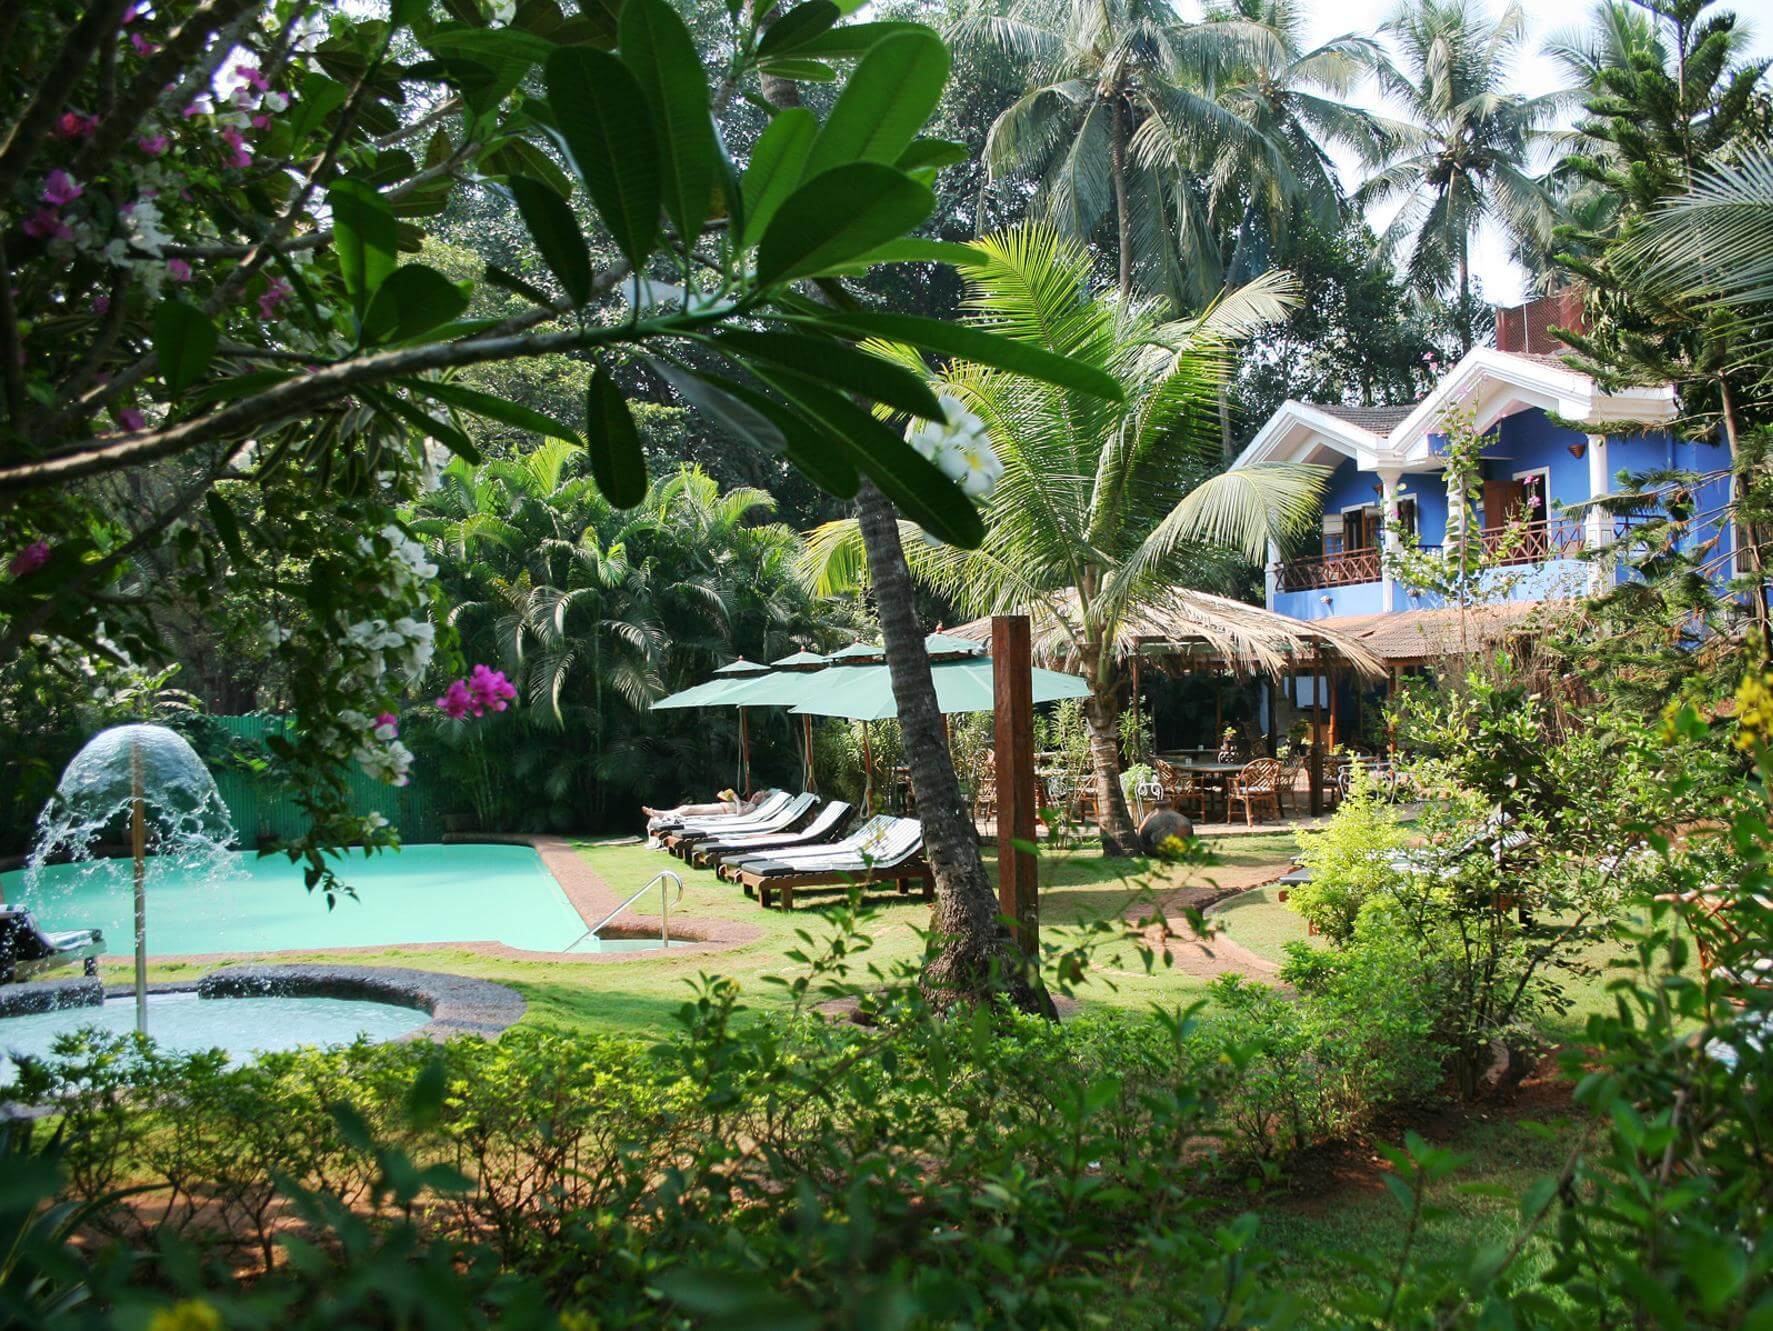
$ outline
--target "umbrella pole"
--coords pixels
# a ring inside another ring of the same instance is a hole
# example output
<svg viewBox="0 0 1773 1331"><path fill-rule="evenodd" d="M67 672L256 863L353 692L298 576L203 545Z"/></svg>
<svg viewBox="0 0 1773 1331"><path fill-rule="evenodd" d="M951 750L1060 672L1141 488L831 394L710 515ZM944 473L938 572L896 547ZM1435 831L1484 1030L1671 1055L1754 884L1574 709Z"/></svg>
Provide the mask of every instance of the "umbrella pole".
<svg viewBox="0 0 1773 1331"><path fill-rule="evenodd" d="M865 774L865 789L864 793L865 815L872 815L873 809L874 787L872 764L871 737L870 723L864 719L862 723L863 755Z"/></svg>
<svg viewBox="0 0 1773 1331"><path fill-rule="evenodd" d="M739 707L738 712L739 742L740 761L739 768L739 791L742 797L749 798L750 793L748 720L745 708Z"/></svg>
<svg viewBox="0 0 1773 1331"><path fill-rule="evenodd" d="M803 715L802 726L804 752L805 788L808 793L816 793L816 784L814 772L812 729L812 720L810 715Z"/></svg>

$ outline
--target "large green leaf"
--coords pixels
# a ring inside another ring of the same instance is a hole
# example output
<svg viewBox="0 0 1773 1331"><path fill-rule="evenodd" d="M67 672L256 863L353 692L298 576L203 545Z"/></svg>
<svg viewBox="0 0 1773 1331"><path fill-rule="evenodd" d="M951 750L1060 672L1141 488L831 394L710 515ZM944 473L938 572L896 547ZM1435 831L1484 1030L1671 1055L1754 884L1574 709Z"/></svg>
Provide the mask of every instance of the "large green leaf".
<svg viewBox="0 0 1773 1331"><path fill-rule="evenodd" d="M545 72L549 101L560 139L618 247L636 269L641 269L656 244L661 202L658 141L645 95L633 74L617 57L593 49L577 47L558 50L548 59Z"/></svg>
<svg viewBox="0 0 1773 1331"><path fill-rule="evenodd" d="M757 260L757 278L762 283L781 282L821 273L902 236L923 222L935 208L934 193L891 167L871 162L856 162L830 170L807 181L785 200L763 233Z"/></svg>
<svg viewBox="0 0 1773 1331"><path fill-rule="evenodd" d="M544 260L575 307L582 306L589 298L591 287L591 264L588 246L569 204L544 184L524 176L515 175L510 178L509 185L521 215Z"/></svg>
<svg viewBox="0 0 1773 1331"><path fill-rule="evenodd" d="M743 243L747 248L756 242L780 205L800 183L805 163L818 133L818 121L811 111L798 107L780 111L766 128L754 146L742 180L745 229Z"/></svg>
<svg viewBox="0 0 1773 1331"><path fill-rule="evenodd" d="M158 303L153 316L153 344L160 374L170 393L179 394L201 377L213 359L218 339L217 331L210 319L194 306L176 298L168 298Z"/></svg>
<svg viewBox="0 0 1773 1331"><path fill-rule="evenodd" d="M398 245L398 223L391 208L370 185L359 179L347 177L335 181L328 190L328 204L333 217L334 239L344 285L360 316L377 288L395 268Z"/></svg>
<svg viewBox="0 0 1773 1331"><path fill-rule="evenodd" d="M430 331L456 318L465 311L469 302L468 293L435 270L423 264L413 263L401 266L380 285L370 303L363 320L363 340L368 346L405 341Z"/></svg>
<svg viewBox="0 0 1773 1331"><path fill-rule="evenodd" d="M452 453L475 465L483 459L479 451L465 433L454 425L424 411L398 394L359 390L367 401L412 425L421 435L439 441Z"/></svg>
<svg viewBox="0 0 1773 1331"><path fill-rule="evenodd" d="M521 174L537 180L563 198L570 197L573 187L571 179L546 151L524 139L513 136L494 142L475 159L476 170L492 179L504 179Z"/></svg>
<svg viewBox="0 0 1773 1331"><path fill-rule="evenodd" d="M884 38L917 29L920 25L897 21L880 21L852 24L830 29L809 37L794 48L796 57L816 57L826 59L854 58L865 54Z"/></svg>
<svg viewBox="0 0 1773 1331"><path fill-rule="evenodd" d="M877 41L860 61L846 83L813 148L806 167L808 177L855 160L894 163L921 131L940 100L951 62L946 45L929 29L914 28Z"/></svg>
<svg viewBox="0 0 1773 1331"><path fill-rule="evenodd" d="M841 13L832 0L806 0L772 22L757 47L758 58L764 59L799 51L804 45L823 34L839 20Z"/></svg>
<svg viewBox="0 0 1773 1331"><path fill-rule="evenodd" d="M673 7L664 0L625 0L619 19L620 56L642 87L659 140L665 210L685 245L694 243L709 212L716 179L718 155L704 71L692 37Z"/></svg>
<svg viewBox="0 0 1773 1331"><path fill-rule="evenodd" d="M859 474L846 446L830 437L830 432L817 421L741 384L708 374L708 379L766 419L782 437L784 452L795 467L828 493L840 499L853 499L859 486Z"/></svg>
<svg viewBox="0 0 1773 1331"><path fill-rule="evenodd" d="M548 40L514 27L494 28L473 28L462 25L445 25L434 30L423 39L425 48L445 61L465 61L485 68L491 75L490 81L474 88L470 99L476 110L484 110L501 100L518 86L533 67L545 61L555 46Z"/></svg>
<svg viewBox="0 0 1773 1331"><path fill-rule="evenodd" d="M402 380L402 385L412 392L468 413L485 417L521 429L581 445L582 441L575 430L550 417L532 409L456 383L446 383L423 380Z"/></svg>
<svg viewBox="0 0 1773 1331"><path fill-rule="evenodd" d="M818 381L789 370L767 367L754 371L817 421L830 428L830 439L845 451L859 468L868 473L904 515L947 543L974 549L984 538L984 522L974 505L941 471L871 413Z"/></svg>
<svg viewBox="0 0 1773 1331"><path fill-rule="evenodd" d="M910 344L944 355L998 368L1118 403L1123 395L1119 383L1106 372L1020 342L957 323L891 312L834 310L807 321L837 327L854 334Z"/></svg>
<svg viewBox="0 0 1773 1331"><path fill-rule="evenodd" d="M603 366L598 365L589 386L587 418L590 460L594 479L606 499L618 509L632 508L644 499L647 488L647 477L641 441L624 394Z"/></svg>
<svg viewBox="0 0 1773 1331"><path fill-rule="evenodd" d="M735 328L716 333L710 339L717 348L743 361L759 360L789 368L913 415L934 420L942 420L941 406L925 381L904 368L847 343L824 338L779 332L758 332Z"/></svg>

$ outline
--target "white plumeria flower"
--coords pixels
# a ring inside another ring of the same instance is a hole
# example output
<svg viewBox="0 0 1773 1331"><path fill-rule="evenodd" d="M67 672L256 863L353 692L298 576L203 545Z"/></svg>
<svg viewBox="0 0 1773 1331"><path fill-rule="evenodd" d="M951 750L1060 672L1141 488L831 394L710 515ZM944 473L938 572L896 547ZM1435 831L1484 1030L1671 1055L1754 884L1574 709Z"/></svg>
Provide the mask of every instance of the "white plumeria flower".
<svg viewBox="0 0 1773 1331"><path fill-rule="evenodd" d="M970 411L953 395L944 393L938 399L945 415L942 421L920 421L907 431L906 439L922 456L936 464L943 474L960 485L964 493L975 500L989 495L1004 469L982 420Z"/></svg>

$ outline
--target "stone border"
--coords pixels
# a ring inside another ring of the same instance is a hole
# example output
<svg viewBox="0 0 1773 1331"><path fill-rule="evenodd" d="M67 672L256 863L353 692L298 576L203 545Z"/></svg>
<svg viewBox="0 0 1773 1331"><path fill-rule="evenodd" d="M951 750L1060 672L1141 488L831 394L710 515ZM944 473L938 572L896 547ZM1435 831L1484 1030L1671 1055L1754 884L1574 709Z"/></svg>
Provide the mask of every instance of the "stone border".
<svg viewBox="0 0 1773 1331"><path fill-rule="evenodd" d="M443 1040L463 1033L495 1037L522 1018L527 1000L509 986L475 978L399 967L371 967L310 964L232 965L207 974L194 985L200 997L303 996L367 1000L419 1009L427 1013L432 1020L404 1038Z"/></svg>
<svg viewBox="0 0 1773 1331"><path fill-rule="evenodd" d="M359 999L418 1009L432 1019L401 1040L445 1040L465 1033L495 1038L523 1017L527 1004L521 994L508 986L480 979L407 968L288 964L227 966L195 980L150 984L149 994L197 993L202 998L244 997L265 995ZM35 1014L60 1009L99 1005L107 999L132 996L133 986L104 987L95 979L66 979L0 986L0 1017Z"/></svg>
<svg viewBox="0 0 1773 1331"><path fill-rule="evenodd" d="M50 980L30 981L0 985L0 1017L31 1015L65 1008L100 1005L106 996L102 984L96 978L62 978Z"/></svg>
<svg viewBox="0 0 1773 1331"><path fill-rule="evenodd" d="M579 965L597 965L723 950L762 937L763 930L737 920L672 917L672 947L606 953L569 953L516 948L491 939L418 943L395 941L370 945L349 945L185 954L150 952L151 959L167 962L228 963L318 954L377 955L396 949L404 953L465 952L493 959ZM448 834L439 844L525 845L536 851L545 869L588 929L616 909L623 901L576 849L572 838L555 835L523 834ZM602 932L611 939L654 938L653 927L615 921ZM681 862L660 853L660 868L682 873ZM106 953L103 961L128 961L131 955Z"/></svg>

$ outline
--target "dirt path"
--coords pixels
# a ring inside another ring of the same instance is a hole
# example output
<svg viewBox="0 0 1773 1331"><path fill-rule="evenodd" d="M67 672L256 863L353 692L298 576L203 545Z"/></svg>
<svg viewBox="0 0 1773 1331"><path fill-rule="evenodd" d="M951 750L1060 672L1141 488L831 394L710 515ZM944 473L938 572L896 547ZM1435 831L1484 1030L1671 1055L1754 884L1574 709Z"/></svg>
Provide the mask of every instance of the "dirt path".
<svg viewBox="0 0 1773 1331"><path fill-rule="evenodd" d="M1206 910L1240 893L1273 882L1291 867L1283 861L1272 864L1220 868L1212 873L1209 882L1181 887L1158 895L1155 906L1168 921L1170 930L1185 936L1164 938L1164 925L1152 924L1143 931L1149 945L1170 955L1173 969L1183 974L1208 980L1230 972L1265 983L1274 983L1280 967L1221 934L1204 941L1192 935L1182 914L1189 909ZM1151 918L1152 907L1141 905L1129 909L1126 917L1134 921Z"/></svg>

